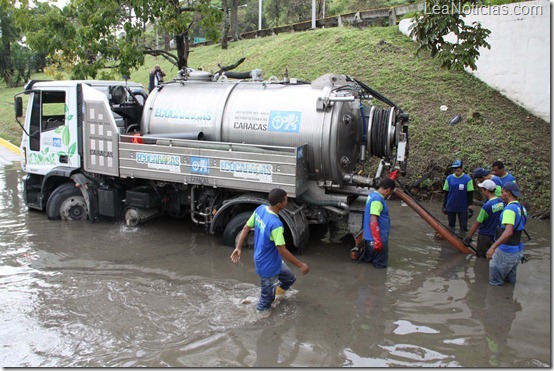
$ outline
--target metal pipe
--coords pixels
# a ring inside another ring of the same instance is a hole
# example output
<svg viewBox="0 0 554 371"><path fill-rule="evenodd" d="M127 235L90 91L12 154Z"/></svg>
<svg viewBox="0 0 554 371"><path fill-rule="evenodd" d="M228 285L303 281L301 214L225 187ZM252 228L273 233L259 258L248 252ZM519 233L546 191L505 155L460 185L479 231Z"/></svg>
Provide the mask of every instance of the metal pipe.
<svg viewBox="0 0 554 371"><path fill-rule="evenodd" d="M365 186L369 187L372 186L373 180L373 178L368 177L370 176L365 176L357 174L346 174L348 175L344 175L343 179L346 183L350 184L354 184L358 186L367 187ZM334 191L339 192L340 192L340 189Z"/></svg>
<svg viewBox="0 0 554 371"><path fill-rule="evenodd" d="M230 143L206 141L192 141L182 142L178 140L166 139L160 139L156 141L157 145L181 147L216 150L234 151L241 152L258 153L280 155L289 155L294 152L292 150L288 150L284 147L282 152L276 149L267 149L252 145L243 145L240 143Z"/></svg>
<svg viewBox="0 0 554 371"><path fill-rule="evenodd" d="M468 254L475 254L475 252L463 244L465 243L460 239L451 231L445 227L429 213L421 207L418 203L405 193L399 189L395 189L394 193L397 196L415 211L438 233L457 249L462 252Z"/></svg>
<svg viewBox="0 0 554 371"><path fill-rule="evenodd" d="M198 132L194 132L172 133L163 133L151 135L143 135L141 138L144 144L156 144L159 139L174 139L197 140L202 140L204 135L202 131Z"/></svg>
<svg viewBox="0 0 554 371"><path fill-rule="evenodd" d="M153 219L161 214L160 210L156 208L148 209L136 207L131 207L133 208L128 208L125 212L125 222L127 226L133 227L143 222Z"/></svg>
<svg viewBox="0 0 554 371"><path fill-rule="evenodd" d="M381 159L379 163L378 168L376 173L375 178L380 178L385 165L385 163L384 159Z"/></svg>
<svg viewBox="0 0 554 371"><path fill-rule="evenodd" d="M331 212L342 216L346 216L350 213L350 209L348 205L342 202L339 202L337 206L339 207L327 206L321 206L322 208Z"/></svg>
<svg viewBox="0 0 554 371"><path fill-rule="evenodd" d="M191 215L191 220L196 224L208 224L208 217L212 215L209 213L205 213L195 210L194 211L194 207L196 202L195 191L197 187L196 185L195 185L191 187L191 209L190 207ZM194 215L198 215L203 217L206 220L202 221L201 221L195 218Z"/></svg>

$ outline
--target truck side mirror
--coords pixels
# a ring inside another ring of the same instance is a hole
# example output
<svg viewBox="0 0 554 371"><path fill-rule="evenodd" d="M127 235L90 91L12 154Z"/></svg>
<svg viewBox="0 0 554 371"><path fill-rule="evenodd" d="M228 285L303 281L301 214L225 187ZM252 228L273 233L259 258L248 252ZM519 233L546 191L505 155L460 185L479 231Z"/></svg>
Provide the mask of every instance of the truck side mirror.
<svg viewBox="0 0 554 371"><path fill-rule="evenodd" d="M22 117L23 115L23 102L22 97L15 97L14 100L14 107L16 119L18 117Z"/></svg>

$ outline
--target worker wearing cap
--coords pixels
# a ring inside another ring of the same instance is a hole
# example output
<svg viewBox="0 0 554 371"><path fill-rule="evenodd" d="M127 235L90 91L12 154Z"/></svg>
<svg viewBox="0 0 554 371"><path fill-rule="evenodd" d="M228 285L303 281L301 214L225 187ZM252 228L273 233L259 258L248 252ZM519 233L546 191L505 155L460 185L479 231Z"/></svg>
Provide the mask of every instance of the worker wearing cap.
<svg viewBox="0 0 554 371"><path fill-rule="evenodd" d="M495 241L486 254L487 259L491 259L489 263L489 283L492 285L501 285L505 282L516 283L516 278L517 268L522 258L524 245L521 241L521 235L525 227L527 219L527 212L525 208L517 199L522 195L518 186L515 182L508 182L503 185L502 190L502 198L506 205L505 205L500 217L500 226L497 230Z"/></svg>
<svg viewBox="0 0 554 371"><path fill-rule="evenodd" d="M395 188L395 183L393 179L385 178L379 184L379 188L369 194L365 205L363 221L364 224L363 235L365 242L365 251L361 259L366 262L370 262L377 268L386 268L388 264L388 243L390 228L390 219L386 199L390 197L394 192Z"/></svg>
<svg viewBox="0 0 554 371"><path fill-rule="evenodd" d="M455 229L456 217L458 217L460 230L464 232L468 231L467 227L468 215L468 206L473 203L473 194L474 190L473 181L471 177L463 172L463 163L459 160L455 160L452 165L453 173L446 178L443 188L443 190L446 194L443 203L443 213L448 216L448 223L450 228Z"/></svg>
<svg viewBox="0 0 554 371"><path fill-rule="evenodd" d="M484 181L488 179L493 181L497 186L495 189L495 194L497 197L501 197L501 193L502 183L499 177L493 174L492 174L491 170L480 167L473 170L473 177L478 183L482 183Z"/></svg>
<svg viewBox="0 0 554 371"><path fill-rule="evenodd" d="M504 165L502 161L496 161L492 163L492 171L500 180L503 186L505 183L513 181L514 183L516 180L514 176L506 171L504 167Z"/></svg>
<svg viewBox="0 0 554 371"><path fill-rule="evenodd" d="M472 242L472 237L478 229L476 256L485 258L488 250L494 242L495 233L500 221L500 216L504 206L502 199L496 196L495 193L497 186L491 179L485 179L484 181L478 184L479 189L487 200L483 205L476 219L467 235L464 239L464 243L468 245Z"/></svg>

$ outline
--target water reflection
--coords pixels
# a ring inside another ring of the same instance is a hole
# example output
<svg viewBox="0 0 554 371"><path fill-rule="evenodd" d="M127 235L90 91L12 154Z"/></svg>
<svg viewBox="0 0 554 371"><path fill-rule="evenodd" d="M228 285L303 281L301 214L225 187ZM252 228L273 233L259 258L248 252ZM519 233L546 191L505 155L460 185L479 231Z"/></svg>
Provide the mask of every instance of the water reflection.
<svg viewBox="0 0 554 371"><path fill-rule="evenodd" d="M477 259L474 268L474 276L465 278L469 289L467 297L468 306L472 309L472 318L478 320L482 326L482 331L476 342L479 346L476 350L476 356L482 358L483 363L487 363L491 367L511 367L510 360L506 361L506 350L507 341L510 335L512 322L514 321L518 312L522 310L522 305L513 297L515 285L504 285L496 287L486 284L488 277L487 262L483 259Z"/></svg>

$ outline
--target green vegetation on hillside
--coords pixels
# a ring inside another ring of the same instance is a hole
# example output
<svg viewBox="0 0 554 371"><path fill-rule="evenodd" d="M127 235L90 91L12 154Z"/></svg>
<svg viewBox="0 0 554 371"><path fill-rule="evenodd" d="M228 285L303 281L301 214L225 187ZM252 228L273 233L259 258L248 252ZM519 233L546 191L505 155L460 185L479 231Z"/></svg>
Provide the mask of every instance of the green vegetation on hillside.
<svg viewBox="0 0 554 371"><path fill-rule="evenodd" d="M245 61L236 71L262 69L265 79L273 75L281 78L288 68L289 76L310 81L325 73L347 74L364 82L392 100L410 114L410 154L407 176L399 180L409 186L418 184L410 190L425 199L441 194L442 185L454 158L463 160L467 174L477 167L490 168L493 161L502 159L508 171L514 174L524 194L522 200L532 214L546 216L550 215L550 124L532 115L469 74L441 69L438 61L426 57L414 58L416 45L398 31L396 27L356 29L343 27L280 35L231 43L228 50L221 50L217 45L194 48L190 54L189 67L215 72L219 69L218 64L229 65L244 57ZM13 118L12 97L19 89L3 89L0 104L0 136L18 144L21 131ZM166 80L177 73L176 69L162 58L146 58L146 66L132 73L131 79L148 86L148 72L157 63L168 73ZM448 126L448 121L458 113L463 119L457 124ZM440 111L440 105L447 105L448 111Z"/></svg>

